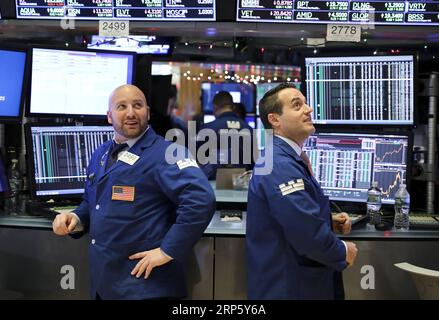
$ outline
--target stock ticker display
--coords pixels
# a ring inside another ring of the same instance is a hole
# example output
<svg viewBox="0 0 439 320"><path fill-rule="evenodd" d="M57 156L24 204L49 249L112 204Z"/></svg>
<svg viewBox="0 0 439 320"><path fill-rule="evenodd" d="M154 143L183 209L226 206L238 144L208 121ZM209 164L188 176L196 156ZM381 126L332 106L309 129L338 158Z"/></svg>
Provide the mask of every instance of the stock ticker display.
<svg viewBox="0 0 439 320"><path fill-rule="evenodd" d="M237 21L258 22L306 23L344 23L367 24L377 24L384 25L388 24L421 25L439 25L439 1L354 1L350 0L340 1L328 1L322 0L308 1L286 0L237 0Z"/></svg>
<svg viewBox="0 0 439 320"><path fill-rule="evenodd" d="M202 20L207 21L216 21L215 0L16 0L17 18L46 19L63 19L61 18L90 20L109 19L149 20L194 21Z"/></svg>
<svg viewBox="0 0 439 320"><path fill-rule="evenodd" d="M84 190L84 184L86 180L86 171L93 152L104 142L113 138L113 128L110 126L67 126L47 127L31 126L31 140L32 154L28 157L34 170L33 181L34 192L37 197L43 196L56 195L61 196L66 195L82 194Z"/></svg>
<svg viewBox="0 0 439 320"><path fill-rule="evenodd" d="M319 133L311 136L303 147L311 161L315 177L322 187L325 194L333 200L355 202L366 202L368 189L373 181L377 181L383 195L382 199L383 203L394 203L394 196L400 185L406 180L408 141L408 136L398 135L370 134Z"/></svg>
<svg viewBox="0 0 439 320"><path fill-rule="evenodd" d="M306 92L309 104L313 109L312 115L314 123L321 124L369 124L412 125L414 121L414 107L415 93L414 88L415 76L414 55L395 55L389 56L310 57L305 58L305 72Z"/></svg>

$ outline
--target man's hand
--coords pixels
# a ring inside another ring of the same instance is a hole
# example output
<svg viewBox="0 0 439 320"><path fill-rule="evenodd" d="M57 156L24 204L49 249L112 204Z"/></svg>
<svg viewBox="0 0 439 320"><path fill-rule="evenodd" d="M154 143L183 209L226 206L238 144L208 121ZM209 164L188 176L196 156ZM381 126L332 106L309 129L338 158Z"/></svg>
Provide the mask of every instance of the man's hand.
<svg viewBox="0 0 439 320"><path fill-rule="evenodd" d="M131 275L136 276L138 279L145 272L144 278L147 279L151 272L154 267L161 266L173 259L163 253L160 248L156 248L148 251L139 252L128 257L130 260L141 259L136 265L132 271L131 270Z"/></svg>
<svg viewBox="0 0 439 320"><path fill-rule="evenodd" d="M55 234L60 235L66 235L73 231L77 225L78 223L78 219L73 214L69 213L61 213L56 216L52 224L53 230Z"/></svg>
<svg viewBox="0 0 439 320"><path fill-rule="evenodd" d="M352 223L347 213L343 212L338 214L332 215L332 217L333 229L337 232L343 234L349 234L351 230L351 227Z"/></svg>
<svg viewBox="0 0 439 320"><path fill-rule="evenodd" d="M352 266L356 258L358 251L357 247L356 247L355 243L351 242L345 242L347 247L347 250L346 261L348 264L348 266Z"/></svg>

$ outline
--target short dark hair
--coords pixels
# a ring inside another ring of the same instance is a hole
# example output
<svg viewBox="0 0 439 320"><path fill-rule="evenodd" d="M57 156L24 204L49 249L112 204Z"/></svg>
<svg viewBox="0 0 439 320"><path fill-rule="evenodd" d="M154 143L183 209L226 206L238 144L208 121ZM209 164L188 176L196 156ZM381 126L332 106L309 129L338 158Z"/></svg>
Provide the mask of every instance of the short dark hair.
<svg viewBox="0 0 439 320"><path fill-rule="evenodd" d="M295 85L291 83L282 83L266 92L262 98L259 103L259 108L260 118L263 124L265 129L273 129L268 119L268 114L273 113L277 114L282 115L282 102L278 98L278 94L281 90L285 89L290 88L296 89Z"/></svg>
<svg viewBox="0 0 439 320"><path fill-rule="evenodd" d="M244 120L245 120L246 114L247 113L246 108L244 104L240 102L236 103L234 103L234 111L238 116Z"/></svg>
<svg viewBox="0 0 439 320"><path fill-rule="evenodd" d="M221 91L216 94L215 95L213 99L213 105L217 106L219 110L226 106L229 106L233 108L234 105L233 100L233 99L230 93L225 91Z"/></svg>

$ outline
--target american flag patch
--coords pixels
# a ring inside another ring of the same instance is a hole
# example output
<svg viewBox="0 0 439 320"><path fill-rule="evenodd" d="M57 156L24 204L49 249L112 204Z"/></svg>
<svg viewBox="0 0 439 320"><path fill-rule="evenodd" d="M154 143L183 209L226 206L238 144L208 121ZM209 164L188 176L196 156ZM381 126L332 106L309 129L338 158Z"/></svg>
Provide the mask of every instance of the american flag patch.
<svg viewBox="0 0 439 320"><path fill-rule="evenodd" d="M199 167L196 161L192 159L183 159L185 160L181 160L177 161L177 164L180 170L181 170L188 167L192 166L193 167Z"/></svg>
<svg viewBox="0 0 439 320"><path fill-rule="evenodd" d="M296 179L279 185L279 188L283 196L284 196L297 191L304 190L304 184L303 179Z"/></svg>
<svg viewBox="0 0 439 320"><path fill-rule="evenodd" d="M134 201L135 188L134 187L124 186L113 186L112 189L112 200L130 201Z"/></svg>

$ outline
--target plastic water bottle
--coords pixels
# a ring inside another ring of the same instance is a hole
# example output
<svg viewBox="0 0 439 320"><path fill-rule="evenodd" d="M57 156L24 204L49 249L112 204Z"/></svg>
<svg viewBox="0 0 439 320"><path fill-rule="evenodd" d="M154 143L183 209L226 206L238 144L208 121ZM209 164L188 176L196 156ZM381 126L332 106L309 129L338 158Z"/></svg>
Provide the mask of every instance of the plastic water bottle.
<svg viewBox="0 0 439 320"><path fill-rule="evenodd" d="M22 179L21 174L19 168L19 164L17 159L11 159L11 165L8 171L9 184L10 190L10 197L6 203L6 210L11 214L19 214L20 210L20 195L22 188Z"/></svg>
<svg viewBox="0 0 439 320"><path fill-rule="evenodd" d="M382 194L381 190L378 188L378 184L375 180L374 182L373 180L371 188L368 189L367 196L367 212L369 219L369 225L373 226L381 222L381 204Z"/></svg>
<svg viewBox="0 0 439 320"><path fill-rule="evenodd" d="M409 222L410 200L410 196L406 188L406 184L400 184L399 188L395 195L395 204L394 209L395 207L394 228L400 231L409 230Z"/></svg>

